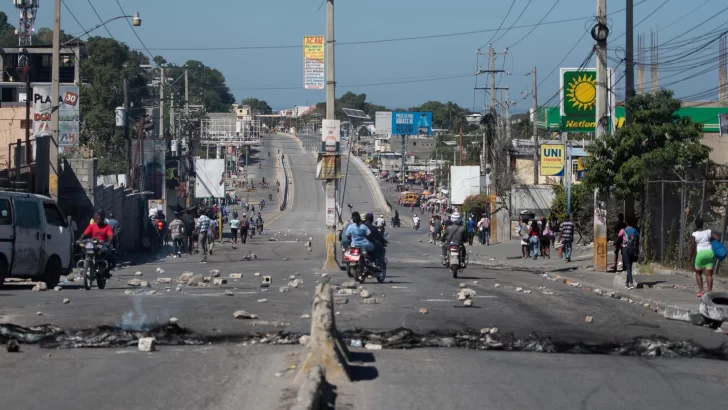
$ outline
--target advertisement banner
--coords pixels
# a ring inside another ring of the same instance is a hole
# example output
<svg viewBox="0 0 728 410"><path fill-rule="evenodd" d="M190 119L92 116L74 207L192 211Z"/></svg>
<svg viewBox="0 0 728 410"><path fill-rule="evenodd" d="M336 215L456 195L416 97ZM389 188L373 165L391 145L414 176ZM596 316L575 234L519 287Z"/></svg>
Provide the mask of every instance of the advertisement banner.
<svg viewBox="0 0 728 410"><path fill-rule="evenodd" d="M486 187L486 176L482 176L480 171L480 166L451 166L450 195L450 200L453 205L462 205L467 197L480 194L482 190L484 191Z"/></svg>
<svg viewBox="0 0 728 410"><path fill-rule="evenodd" d="M341 133L340 130L340 120L322 120L322 127L321 131L322 141L322 146L321 150L322 152L339 154L340 150Z"/></svg>
<svg viewBox="0 0 728 410"><path fill-rule="evenodd" d="M59 86L59 152L64 153L78 146L79 140L79 90L77 86ZM51 85L35 85L33 88L33 136L51 135Z"/></svg>
<svg viewBox="0 0 728 410"><path fill-rule="evenodd" d="M560 84L561 88L561 105L562 131L569 132L594 132L596 127L596 69L577 69L561 68Z"/></svg>
<svg viewBox="0 0 728 410"><path fill-rule="evenodd" d="M305 36L303 48L304 66L304 88L307 89L321 90L325 88L325 59L324 36Z"/></svg>
<svg viewBox="0 0 728 410"><path fill-rule="evenodd" d="M544 144L540 146L540 176L564 176L564 172L566 161L566 156L565 149L563 144Z"/></svg>
<svg viewBox="0 0 728 410"><path fill-rule="evenodd" d="M392 112L392 135L432 135L432 112Z"/></svg>
<svg viewBox="0 0 728 410"><path fill-rule="evenodd" d="M341 179L341 159L340 155L332 154L318 154L316 179L320 180L337 179Z"/></svg>
<svg viewBox="0 0 728 410"><path fill-rule="evenodd" d="M728 135L728 114L720 114L719 117L719 128L720 136L722 137Z"/></svg>
<svg viewBox="0 0 728 410"><path fill-rule="evenodd" d="M379 111L375 113L375 129L377 135L392 135L392 112L383 112Z"/></svg>

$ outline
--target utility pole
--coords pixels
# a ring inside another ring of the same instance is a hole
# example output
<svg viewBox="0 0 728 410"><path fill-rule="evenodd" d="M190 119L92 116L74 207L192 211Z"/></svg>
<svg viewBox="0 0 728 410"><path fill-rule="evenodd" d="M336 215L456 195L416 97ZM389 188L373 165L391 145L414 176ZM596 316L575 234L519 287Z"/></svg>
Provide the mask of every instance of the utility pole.
<svg viewBox="0 0 728 410"><path fill-rule="evenodd" d="M626 69L625 78L626 98L628 100L636 95L635 85L634 56L634 37L633 0L626 0L626 32L625 59ZM632 114L630 110L626 108L625 113L625 123L628 124L632 122ZM598 14L598 21L603 24L606 24L606 11L602 14ZM604 69L606 74L606 40L604 43ZM600 2L604 4L599 8L606 10L606 0ZM598 120L601 118L597 112ZM598 54L598 65L600 59ZM606 79L606 75L602 78ZM599 102L596 103L598 107Z"/></svg>
<svg viewBox="0 0 728 410"><path fill-rule="evenodd" d="M505 116L506 138L507 142L510 152L511 138L512 138L511 133L510 109L509 89L510 88L506 88L505 93Z"/></svg>
<svg viewBox="0 0 728 410"><path fill-rule="evenodd" d="M326 51L325 55L326 63L326 119L331 120L335 120L335 50L334 24L334 0L327 0L327 11L326 16L327 20L326 41ZM325 204L326 226L326 260L324 264L324 269L333 270L338 268L335 258L336 240L335 210L336 204L336 180L330 179L326 181L326 188L325 192L326 196ZM334 209L334 213L329 217L330 208Z"/></svg>
<svg viewBox="0 0 728 410"><path fill-rule="evenodd" d="M538 103L537 94L537 69L534 65L532 69L532 104L533 110L532 127L534 146L533 160L534 168L533 174L534 180L534 185L538 185L539 181L539 154L540 148L538 131L536 122L537 118Z"/></svg>
<svg viewBox="0 0 728 410"><path fill-rule="evenodd" d="M128 79L125 77L123 80L123 102L124 114L123 136L125 141L126 147L126 162L127 166L126 177L126 183L128 187L131 187L130 182L130 174L132 166L131 142L129 134L129 127L128 123L129 115L129 108L128 85Z"/></svg>
<svg viewBox="0 0 728 410"><path fill-rule="evenodd" d="M26 49L24 53L25 55L25 65L23 66L23 70L25 77L25 82L26 102L25 106L26 110L25 116L26 120L25 144L26 158L26 164L30 164L32 161L32 147L30 143L31 131L30 120L31 102L33 98L30 87L31 73L30 61Z"/></svg>
<svg viewBox="0 0 728 410"><path fill-rule="evenodd" d="M489 56L490 87L491 101L491 110L495 113L495 107L496 97L495 93L496 89L495 78L495 52L491 45L490 47Z"/></svg>
<svg viewBox="0 0 728 410"><path fill-rule="evenodd" d="M607 0L597 0L597 24L592 33L596 44L597 54L596 103L596 138L600 138L607 132L609 91L608 90L607 59L607 38L608 34L607 21ZM607 271L607 225L606 205L600 199L599 190L594 191L594 270L599 271ZM627 99L634 96L633 32L632 14L633 6L632 0L627 0L627 16L626 75L627 79L626 86ZM567 153L567 174L569 206L570 208L571 174L571 157L568 146L568 133L564 133ZM626 121L631 121L630 112L626 110Z"/></svg>
<svg viewBox="0 0 728 410"><path fill-rule="evenodd" d="M53 48L51 66L52 64L51 106L51 133L49 147L50 152L49 155L49 196L56 201L58 200L58 181L59 119L59 96L60 92L59 88L60 84L59 72L60 60L60 49L61 45L60 36L61 14L61 0L54 0L54 22L52 40Z"/></svg>
<svg viewBox="0 0 728 410"><path fill-rule="evenodd" d="M165 123L164 118L164 82L165 72L164 67L160 67L160 78L159 111L159 133L158 138L164 138L164 127Z"/></svg>

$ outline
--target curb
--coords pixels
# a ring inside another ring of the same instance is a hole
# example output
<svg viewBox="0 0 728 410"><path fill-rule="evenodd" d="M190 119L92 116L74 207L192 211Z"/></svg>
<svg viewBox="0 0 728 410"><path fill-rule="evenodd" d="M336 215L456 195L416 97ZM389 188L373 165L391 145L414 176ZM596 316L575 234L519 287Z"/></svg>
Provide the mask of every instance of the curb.
<svg viewBox="0 0 728 410"><path fill-rule="evenodd" d="M385 198L378 183L369 169L363 162L361 159L356 156L352 155L350 159L359 170L367 184L374 200L375 206L380 210L386 212L391 212L391 208Z"/></svg>
<svg viewBox="0 0 728 410"><path fill-rule="evenodd" d="M297 395L296 402L291 408L291 410L312 410L321 408L323 398L327 384L321 368L317 366L313 366L310 370L307 376L302 383Z"/></svg>

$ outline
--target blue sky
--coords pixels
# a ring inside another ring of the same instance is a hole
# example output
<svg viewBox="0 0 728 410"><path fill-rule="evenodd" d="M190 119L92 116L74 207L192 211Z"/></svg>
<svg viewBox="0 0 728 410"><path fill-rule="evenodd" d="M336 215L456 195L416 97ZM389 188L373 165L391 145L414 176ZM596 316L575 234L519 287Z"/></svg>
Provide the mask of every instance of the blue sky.
<svg viewBox="0 0 728 410"><path fill-rule="evenodd" d="M368 94L368 101L395 108L418 105L429 100L453 101L468 108L483 109L484 91L474 92L477 48L482 47L487 54L487 42L497 33L485 32L407 41L397 41L347 45L342 43L447 34L498 29L514 0L371 0L355 2L346 0L336 2L336 56L337 96L349 91ZM153 55L161 54L169 61L180 64L189 59L199 60L222 71L236 98L255 97L267 100L276 109L325 100L323 91L304 90L302 83L302 50L298 48L251 50L169 50L175 48L194 48L264 46L298 46L304 35L325 34L325 6L318 10L323 0L119 0L126 13L140 12L144 24L135 31ZM593 42L584 29L592 24L596 7L595 0L560 0L543 22L577 19L573 21L539 26L527 37L517 44L532 28L516 28L506 31L509 26L537 24L549 11L557 0L531 0L516 0L511 10L493 45L498 53L510 47L507 55L498 59L496 66L512 73L499 78L498 86L511 88L511 99L518 101L513 111L522 111L531 105L531 98L524 99L523 92L530 91L531 78L523 75L536 65L539 75L539 103L543 104L559 90L558 70L546 78L564 60L562 67L578 67L590 52ZM681 97L717 99L717 77L718 41L688 58L674 60L714 38L716 34L700 35L727 27L728 12L717 15L728 6L725 0L690 0L688 8L683 0L635 0L635 24L647 17L635 30L636 34L659 30L661 44L693 28L659 53L665 64L659 76ZM610 37L617 40L609 46L612 66L623 56L625 12L615 13L624 7L624 0L608 0ZM87 0L65 0L66 4L86 29L100 23ZM107 25L113 36L134 48L143 49L127 23L119 20ZM107 19L121 14L116 0L90 0L102 18ZM52 26L52 0L41 0L36 27ZM78 34L83 31L64 7L61 26L68 32ZM16 13L10 0L3 0L0 7L17 26ZM487 58L480 57L480 66L487 69ZM102 27L93 34L109 36ZM478 86L486 86L485 76L480 76ZM691 61L706 62L698 67L691 66ZM444 77L458 77L431 81L419 81ZM679 43L692 38L696 41Z"/></svg>

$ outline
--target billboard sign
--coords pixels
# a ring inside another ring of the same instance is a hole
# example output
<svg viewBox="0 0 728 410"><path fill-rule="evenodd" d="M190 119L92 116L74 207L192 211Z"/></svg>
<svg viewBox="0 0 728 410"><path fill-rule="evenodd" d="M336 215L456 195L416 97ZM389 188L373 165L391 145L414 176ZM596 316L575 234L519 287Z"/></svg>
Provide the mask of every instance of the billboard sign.
<svg viewBox="0 0 728 410"><path fill-rule="evenodd" d="M341 178L341 155L336 155L318 154L316 179L320 180L339 179Z"/></svg>
<svg viewBox="0 0 728 410"><path fill-rule="evenodd" d="M722 137L728 135L728 114L719 114L719 128L720 136Z"/></svg>
<svg viewBox="0 0 728 410"><path fill-rule="evenodd" d="M195 165L196 176L195 183L195 198L224 198L225 194L224 176L225 168L225 159L205 159L195 158Z"/></svg>
<svg viewBox="0 0 728 410"><path fill-rule="evenodd" d="M480 194L481 190L485 190L486 184L486 176L481 175L480 166L451 166L450 197L451 203L455 205L462 205L467 197Z"/></svg>
<svg viewBox="0 0 728 410"><path fill-rule="evenodd" d="M375 114L375 129L377 135L392 135L392 126L393 124L392 120L393 112L385 112L377 111Z"/></svg>
<svg viewBox="0 0 728 410"><path fill-rule="evenodd" d="M544 144L540 146L540 176L564 176L564 172L566 161L565 145L561 144Z"/></svg>
<svg viewBox="0 0 728 410"><path fill-rule="evenodd" d="M341 137L340 124L340 120L322 120L322 127L321 131L322 141L322 152L331 153L339 153Z"/></svg>
<svg viewBox="0 0 728 410"><path fill-rule="evenodd" d="M325 59L324 36L305 36L303 48L304 66L304 89L321 90L325 88Z"/></svg>
<svg viewBox="0 0 728 410"><path fill-rule="evenodd" d="M69 152L79 145L79 88L76 86L59 86L59 153ZM51 85L35 85L33 88L33 135L38 136L51 135Z"/></svg>
<svg viewBox="0 0 728 410"><path fill-rule="evenodd" d="M392 135L432 135L432 112L392 112Z"/></svg>
<svg viewBox="0 0 728 410"><path fill-rule="evenodd" d="M561 101L560 108L563 132L596 132L597 72L594 68L583 69L573 68L561 68L560 84L561 88ZM614 77L614 69L607 70L609 89L607 115L611 117L615 117L616 96L613 91L615 87L613 83Z"/></svg>

